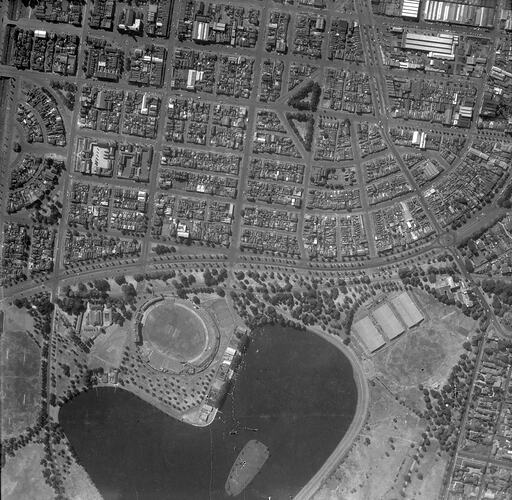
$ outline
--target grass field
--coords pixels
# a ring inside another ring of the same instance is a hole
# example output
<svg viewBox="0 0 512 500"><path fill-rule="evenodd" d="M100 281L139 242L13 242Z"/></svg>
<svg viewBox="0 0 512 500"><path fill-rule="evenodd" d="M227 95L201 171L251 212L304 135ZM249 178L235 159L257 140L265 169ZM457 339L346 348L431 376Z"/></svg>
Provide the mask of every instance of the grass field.
<svg viewBox="0 0 512 500"><path fill-rule="evenodd" d="M44 480L41 469L40 460L44 455L43 446L40 444L30 444L17 452L16 456L7 460L6 464L1 471L1 496L2 500L52 500L56 497L53 489L48 486Z"/></svg>
<svg viewBox="0 0 512 500"><path fill-rule="evenodd" d="M443 305L426 293L414 291L415 295L425 317L423 323L407 332L383 351L365 361L365 370L373 385L370 389L370 404L368 421L345 460L330 477L314 500L395 500L402 497L411 500L437 500L447 461L446 454L439 455L435 444L420 456L418 446L422 440L421 435L425 430L426 422L418 417L415 411L423 409L423 398L418 386L435 387L444 383L451 369L465 350L462 346L467 337L474 333L477 326L475 321L463 315L457 308ZM406 485L408 477L411 481Z"/></svg>
<svg viewBox="0 0 512 500"><path fill-rule="evenodd" d="M153 309L149 313L144 325L143 332L143 336L153 344L157 350L166 355L169 355L181 359L190 360L201 354L205 346L207 333L202 321L195 313L182 306L176 305L168 301L159 304Z"/></svg>
<svg viewBox="0 0 512 500"><path fill-rule="evenodd" d="M114 325L107 328L106 333L98 335L91 350L90 355L91 360L90 367L95 368L99 366L110 368L118 368L120 365L124 348L127 340L130 336L125 327L121 327L118 325Z"/></svg>
<svg viewBox="0 0 512 500"><path fill-rule="evenodd" d="M319 492L314 496L314 500L393 500L401 498L400 492L403 486L404 479L413 461L424 427L420 419L406 408L395 401L393 397L377 383L374 387L370 387L370 404L368 420L342 464L336 469ZM428 495L419 497L424 500L436 500L437 494L434 483ZM425 468L420 464L419 471ZM409 499L414 497L405 496Z"/></svg>
<svg viewBox="0 0 512 500"><path fill-rule="evenodd" d="M71 500L102 500L101 496L89 477L83 467L79 465L73 460L72 466L71 464L64 479L67 497Z"/></svg>
<svg viewBox="0 0 512 500"><path fill-rule="evenodd" d="M1 422L2 438L15 435L27 427L33 425L37 416L40 393L40 354L39 349L33 340L23 331L6 329L0 339L0 372L2 376L0 393L2 403Z"/></svg>
<svg viewBox="0 0 512 500"><path fill-rule="evenodd" d="M19 309L14 306L6 306L4 311L2 311L4 315L3 331L16 331L20 330L24 331L27 330L34 331L34 321L33 317L29 315L25 309Z"/></svg>

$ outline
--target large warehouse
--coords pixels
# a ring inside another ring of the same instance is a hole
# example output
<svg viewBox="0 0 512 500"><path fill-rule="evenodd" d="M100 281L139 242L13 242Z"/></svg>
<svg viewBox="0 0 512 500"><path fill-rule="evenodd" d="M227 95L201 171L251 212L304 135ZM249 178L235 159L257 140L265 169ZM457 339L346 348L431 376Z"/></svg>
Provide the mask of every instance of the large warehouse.
<svg viewBox="0 0 512 500"><path fill-rule="evenodd" d="M404 32L402 40L402 47L405 49L427 52L431 53L433 57L441 57L449 59L453 59L455 56L455 50L458 43L458 36L445 33L440 33L436 35L430 35L408 32Z"/></svg>
<svg viewBox="0 0 512 500"><path fill-rule="evenodd" d="M474 26L487 27L492 27L494 22L495 6L487 7L479 5L470 4L475 2L470 2L463 0L458 1L450 0L426 0L424 6L424 20L429 21L461 24Z"/></svg>
<svg viewBox="0 0 512 500"><path fill-rule="evenodd" d="M402 5L401 16L407 19L412 19L417 20L419 16L420 0L404 0Z"/></svg>
<svg viewBox="0 0 512 500"><path fill-rule="evenodd" d="M377 308L377 309L371 313L385 334L390 340L395 338L403 333L404 329L402 325L391 309L389 305L386 303Z"/></svg>
<svg viewBox="0 0 512 500"><path fill-rule="evenodd" d="M411 298L407 292L403 292L398 296L392 299L392 303L402 320L408 328L412 327L423 321L424 317Z"/></svg>
<svg viewBox="0 0 512 500"><path fill-rule="evenodd" d="M385 340L379 332L368 316L367 316L353 324L353 330L364 345L368 352L373 352L377 350L385 344Z"/></svg>

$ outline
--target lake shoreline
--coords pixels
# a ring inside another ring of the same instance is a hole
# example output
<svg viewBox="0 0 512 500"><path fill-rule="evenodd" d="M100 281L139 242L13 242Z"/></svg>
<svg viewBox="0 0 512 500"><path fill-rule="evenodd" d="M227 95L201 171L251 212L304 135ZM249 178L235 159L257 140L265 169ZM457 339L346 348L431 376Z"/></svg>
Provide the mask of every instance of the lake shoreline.
<svg viewBox="0 0 512 500"><path fill-rule="evenodd" d="M290 498L320 481L330 469L325 467L339 451L341 442L351 442L352 429L359 430L358 408L365 408L360 403L360 390L357 386L358 372L353 367L350 353L332 349L333 338L318 336L314 330L303 331L267 325L257 332L245 358L234 388L214 423L207 428L196 427L169 415L124 387L119 391L112 387L89 391L69 402L59 414L59 419L82 464L106 500L117 498L131 499L135 489L152 499L166 498L163 491L174 491L171 497L203 500L209 487L213 500L225 499L224 483L237 454L249 439L258 438L271 449L271 458L260 473L244 491L245 498L250 500L270 495L277 498ZM140 459L148 468L140 472L135 463ZM100 445L104 454L98 457L93 451ZM305 487L303 479L312 477ZM309 455L310 461L301 460Z"/></svg>
<svg viewBox="0 0 512 500"><path fill-rule="evenodd" d="M322 467L318 471L299 492L294 498L294 500L309 500L320 488L334 468L344 457L348 452L361 430L366 420L370 401L369 387L364 372L361 362L354 352L342 342L341 338L333 336L313 327L308 329L333 345L342 352L349 361L352 367L352 373L357 389L357 402L356 411L349 428L335 449L328 458Z"/></svg>

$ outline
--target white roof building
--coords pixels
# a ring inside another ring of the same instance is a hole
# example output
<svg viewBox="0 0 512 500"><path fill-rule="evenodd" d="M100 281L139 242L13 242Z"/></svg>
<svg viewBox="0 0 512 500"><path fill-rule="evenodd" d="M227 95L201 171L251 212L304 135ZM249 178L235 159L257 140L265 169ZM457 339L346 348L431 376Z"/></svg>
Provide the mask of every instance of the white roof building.
<svg viewBox="0 0 512 500"><path fill-rule="evenodd" d="M361 342L362 342L368 352L373 352L377 350L385 344L385 340L372 322L368 316L366 316L353 324L352 328Z"/></svg>
<svg viewBox="0 0 512 500"><path fill-rule="evenodd" d="M420 0L404 0L402 7L401 16L405 18L412 19L419 19Z"/></svg>

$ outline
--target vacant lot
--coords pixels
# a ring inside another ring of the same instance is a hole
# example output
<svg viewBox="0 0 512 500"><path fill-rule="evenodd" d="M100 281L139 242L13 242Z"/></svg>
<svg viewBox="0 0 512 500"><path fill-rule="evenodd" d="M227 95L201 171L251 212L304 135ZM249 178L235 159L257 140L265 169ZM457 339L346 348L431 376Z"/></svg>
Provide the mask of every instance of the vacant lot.
<svg viewBox="0 0 512 500"><path fill-rule="evenodd" d="M6 308L4 322L4 330L0 340L0 360L1 386L0 392L2 405L1 420L2 437L16 435L27 427L33 425L37 416L37 410L40 392L40 351L34 340L26 333L26 329L33 327L33 322L31 317L16 308Z"/></svg>

